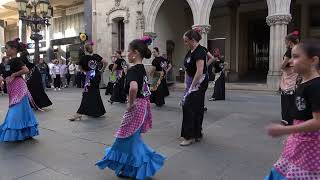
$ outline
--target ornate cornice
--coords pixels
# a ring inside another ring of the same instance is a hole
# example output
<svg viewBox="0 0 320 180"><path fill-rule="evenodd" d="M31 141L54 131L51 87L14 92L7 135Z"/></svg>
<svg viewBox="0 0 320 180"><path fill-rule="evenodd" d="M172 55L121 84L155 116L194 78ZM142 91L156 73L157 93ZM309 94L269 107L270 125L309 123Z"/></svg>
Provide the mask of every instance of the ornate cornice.
<svg viewBox="0 0 320 180"><path fill-rule="evenodd" d="M144 30L145 28L145 17L142 11L137 11L137 16L136 29L140 29Z"/></svg>
<svg viewBox="0 0 320 180"><path fill-rule="evenodd" d="M292 16L288 14L283 14L285 15L271 15L266 18L266 21L269 26L277 25L278 24L282 25L286 25L290 23L292 19Z"/></svg>
<svg viewBox="0 0 320 180"><path fill-rule="evenodd" d="M112 8L106 13L107 17L107 20L106 20L108 24L108 25L112 24L111 19L110 21L110 16L113 12L120 11L125 11L126 15L124 17L124 23L128 23L129 21L130 14L129 9L128 7L117 6Z"/></svg>
<svg viewBox="0 0 320 180"><path fill-rule="evenodd" d="M156 39L157 35L155 32L144 32L144 34L143 32L144 36L148 36L152 38L153 40Z"/></svg>
<svg viewBox="0 0 320 180"><path fill-rule="evenodd" d="M200 29L202 34L208 34L210 32L211 26L209 25L194 25L193 24L192 29Z"/></svg>

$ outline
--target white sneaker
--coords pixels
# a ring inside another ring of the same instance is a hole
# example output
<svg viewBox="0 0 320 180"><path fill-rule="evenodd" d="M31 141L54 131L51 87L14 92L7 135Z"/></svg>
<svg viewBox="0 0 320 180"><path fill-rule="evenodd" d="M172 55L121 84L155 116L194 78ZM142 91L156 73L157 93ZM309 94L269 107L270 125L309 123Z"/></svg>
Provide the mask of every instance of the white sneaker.
<svg viewBox="0 0 320 180"><path fill-rule="evenodd" d="M58 91L61 91L61 88L58 88Z"/></svg>
<svg viewBox="0 0 320 180"><path fill-rule="evenodd" d="M54 91L57 91L56 87L55 89L54 87Z"/></svg>
<svg viewBox="0 0 320 180"><path fill-rule="evenodd" d="M194 139L189 139L191 140L183 140L180 144L180 146L188 146L194 143Z"/></svg>

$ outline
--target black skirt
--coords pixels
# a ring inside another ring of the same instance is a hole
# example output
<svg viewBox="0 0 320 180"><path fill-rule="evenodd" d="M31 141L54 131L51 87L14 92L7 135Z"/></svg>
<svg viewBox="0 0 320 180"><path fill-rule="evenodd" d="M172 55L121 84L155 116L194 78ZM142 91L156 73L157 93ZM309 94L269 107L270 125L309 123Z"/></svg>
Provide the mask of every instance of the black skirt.
<svg viewBox="0 0 320 180"><path fill-rule="evenodd" d="M40 108L42 108L47 107L52 105L52 103L46 93L43 87L41 75L38 69L39 68L34 67L30 70L30 74L27 77L27 85L31 95L36 105Z"/></svg>
<svg viewBox="0 0 320 180"><path fill-rule="evenodd" d="M99 117L105 114L106 112L103 102L101 98L99 86L100 80L101 79L99 74L95 74L97 75L90 81L90 85L87 92L83 92L82 99L80 106L77 112L79 114L85 115L93 117Z"/></svg>
<svg viewBox="0 0 320 180"><path fill-rule="evenodd" d="M125 80L125 76L123 75L121 78L116 81L113 89L112 95L110 99L112 102L116 102L125 103L127 99L126 96L125 90L124 87Z"/></svg>
<svg viewBox="0 0 320 180"><path fill-rule="evenodd" d="M192 139L202 138L203 134L202 133L202 126L204 115L204 108L205 94L208 87L208 80L205 80L202 84L199 90L191 93L188 95L182 108L183 108L183 117L181 133L181 137L182 137L187 140Z"/></svg>
<svg viewBox="0 0 320 180"><path fill-rule="evenodd" d="M110 95L108 94L112 95L114 86L115 83L111 82L108 82L108 84L106 88L105 95Z"/></svg>
<svg viewBox="0 0 320 180"><path fill-rule="evenodd" d="M163 88L164 92L164 96L167 97L170 95L170 94L167 82L166 78L165 78L161 81L163 81L164 87Z"/></svg>
<svg viewBox="0 0 320 180"><path fill-rule="evenodd" d="M166 85L164 79L162 79L162 80L156 91L151 91L150 102L156 104L158 106L163 106L165 103L165 97L167 93L166 90Z"/></svg>
<svg viewBox="0 0 320 180"><path fill-rule="evenodd" d="M214 87L214 91L212 97L213 98L215 98L215 100L225 100L225 76L224 71L223 73L222 71L220 76L216 81Z"/></svg>

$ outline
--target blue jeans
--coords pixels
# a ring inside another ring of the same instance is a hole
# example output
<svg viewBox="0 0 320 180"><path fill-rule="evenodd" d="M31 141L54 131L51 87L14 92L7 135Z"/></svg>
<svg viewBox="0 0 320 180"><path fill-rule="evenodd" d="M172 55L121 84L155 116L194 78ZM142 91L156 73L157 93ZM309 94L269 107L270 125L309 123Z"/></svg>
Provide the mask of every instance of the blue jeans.
<svg viewBox="0 0 320 180"><path fill-rule="evenodd" d="M46 89L46 82L47 74L41 74L42 84L44 89Z"/></svg>

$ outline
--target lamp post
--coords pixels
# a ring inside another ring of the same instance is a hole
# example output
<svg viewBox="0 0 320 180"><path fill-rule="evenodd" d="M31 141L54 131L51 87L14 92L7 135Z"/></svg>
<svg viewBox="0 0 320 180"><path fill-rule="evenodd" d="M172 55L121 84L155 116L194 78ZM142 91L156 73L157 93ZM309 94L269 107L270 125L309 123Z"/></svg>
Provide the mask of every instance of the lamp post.
<svg viewBox="0 0 320 180"><path fill-rule="evenodd" d="M50 24L50 19L53 15L53 9L50 4L49 0L16 0L16 1L18 5L19 15L19 19L23 21L26 25L31 27L31 29L32 33L30 38L35 42L34 61L36 64L38 63L40 58L39 45L39 41L43 39L43 35L39 34L43 27L51 25Z"/></svg>

